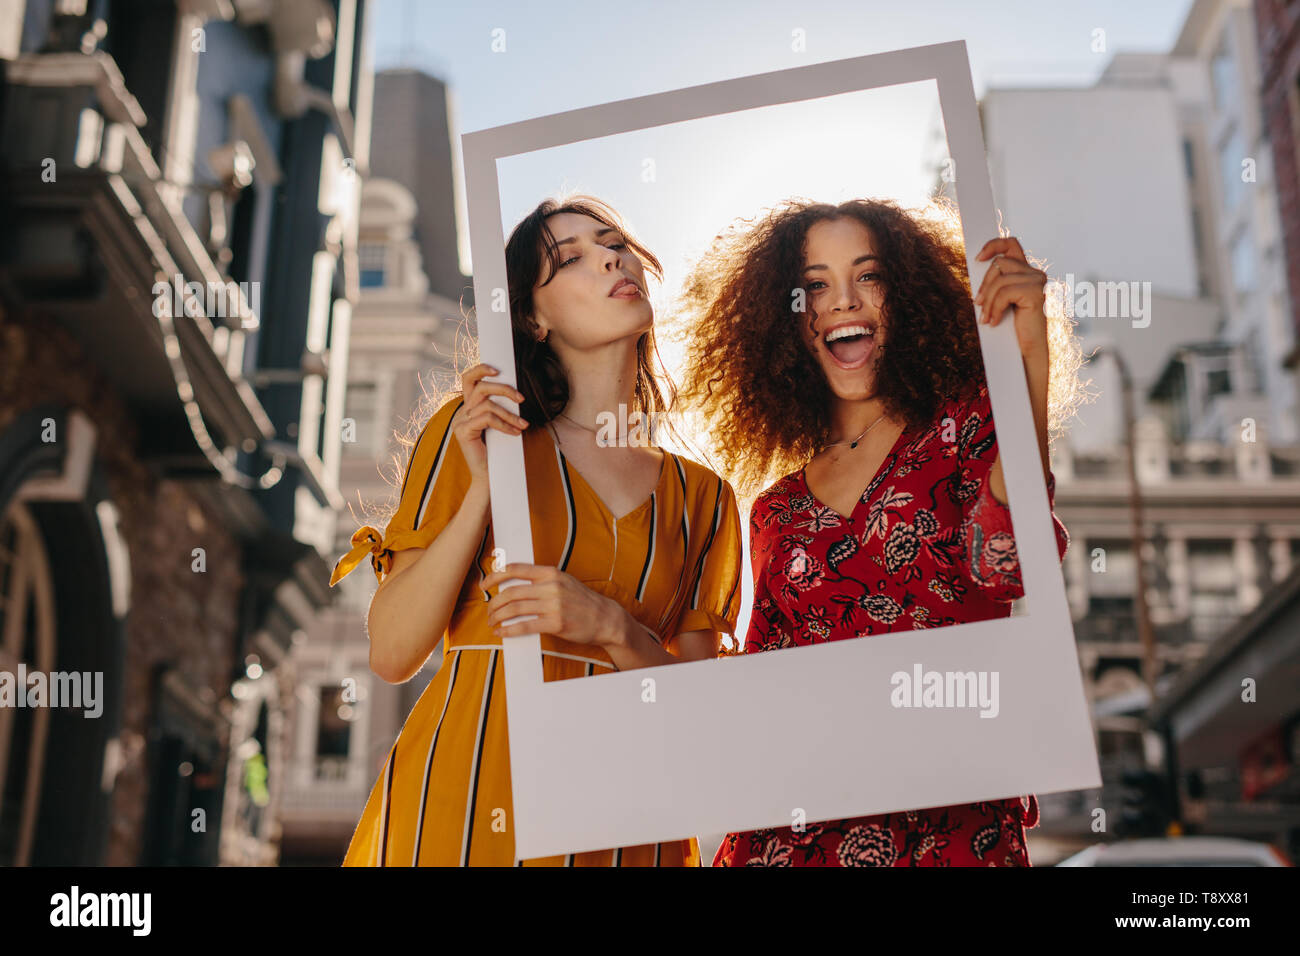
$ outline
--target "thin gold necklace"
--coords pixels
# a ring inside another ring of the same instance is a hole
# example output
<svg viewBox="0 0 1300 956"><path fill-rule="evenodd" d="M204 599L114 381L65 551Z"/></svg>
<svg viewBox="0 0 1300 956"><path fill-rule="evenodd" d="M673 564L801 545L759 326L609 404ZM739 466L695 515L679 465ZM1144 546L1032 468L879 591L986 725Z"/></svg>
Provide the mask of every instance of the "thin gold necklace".
<svg viewBox="0 0 1300 956"><path fill-rule="evenodd" d="M562 417L576 426L588 431L595 433L599 432L598 430L582 424L573 419L563 412L559 412L559 417Z"/></svg>
<svg viewBox="0 0 1300 956"><path fill-rule="evenodd" d="M830 443L825 446L827 448L848 443L851 449L855 449L860 441L865 435L885 418L885 414L883 413L858 436L850 442L847 440L842 440Z"/></svg>

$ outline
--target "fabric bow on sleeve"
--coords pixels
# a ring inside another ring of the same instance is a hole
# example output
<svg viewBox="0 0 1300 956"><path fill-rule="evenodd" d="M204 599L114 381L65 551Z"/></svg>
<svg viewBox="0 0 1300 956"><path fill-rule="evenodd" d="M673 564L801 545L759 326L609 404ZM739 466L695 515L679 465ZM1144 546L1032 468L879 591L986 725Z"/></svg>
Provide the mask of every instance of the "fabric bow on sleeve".
<svg viewBox="0 0 1300 956"><path fill-rule="evenodd" d="M331 576L330 586L334 586L337 582L350 573L363 559L369 553L374 561L384 554L382 534L373 526L365 526L358 529L351 537L352 549L338 560ZM381 568L376 564L375 569L376 577L382 581Z"/></svg>

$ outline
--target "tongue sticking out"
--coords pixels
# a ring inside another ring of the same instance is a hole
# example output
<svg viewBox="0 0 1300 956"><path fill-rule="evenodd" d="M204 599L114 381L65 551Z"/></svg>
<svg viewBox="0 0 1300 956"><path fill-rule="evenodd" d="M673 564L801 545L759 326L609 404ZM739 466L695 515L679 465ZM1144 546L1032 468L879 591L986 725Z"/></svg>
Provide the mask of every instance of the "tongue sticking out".
<svg viewBox="0 0 1300 956"><path fill-rule="evenodd" d="M828 348L837 361L846 365L852 365L862 360L869 352L873 343L873 337L859 335L842 338L830 344Z"/></svg>

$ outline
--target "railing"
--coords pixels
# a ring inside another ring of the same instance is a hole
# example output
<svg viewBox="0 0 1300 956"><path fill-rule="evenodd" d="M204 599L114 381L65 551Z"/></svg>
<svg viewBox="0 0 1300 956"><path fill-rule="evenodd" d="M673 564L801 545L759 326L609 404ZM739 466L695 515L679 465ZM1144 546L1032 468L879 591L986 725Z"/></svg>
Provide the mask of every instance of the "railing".
<svg viewBox="0 0 1300 956"><path fill-rule="evenodd" d="M1233 446L1217 446L1208 454L1201 450L1194 451L1174 445L1168 457L1169 473L1168 484L1186 480L1207 479L1230 482L1238 478L1238 461ZM1059 478L1059 489L1067 490L1072 480L1107 479L1126 481L1125 459L1118 451L1113 454L1077 453L1070 462L1072 479ZM1300 476L1300 448L1289 446L1278 446L1268 449L1269 474L1273 480L1293 481ZM1151 482L1143 482L1145 487Z"/></svg>
<svg viewBox="0 0 1300 956"><path fill-rule="evenodd" d="M328 756L289 762L285 766L286 780L282 803L282 811L338 811L340 815L358 816L364 807L374 780L359 771L356 765L346 757Z"/></svg>
<svg viewBox="0 0 1300 956"><path fill-rule="evenodd" d="M1192 616L1169 624L1155 625L1156 647L1183 647L1189 644L1210 642L1228 631L1239 619L1239 615ZM1109 615L1094 615L1073 621L1074 630L1077 642L1113 643L1120 644L1130 643L1135 647L1134 654L1140 654L1136 624L1134 618Z"/></svg>

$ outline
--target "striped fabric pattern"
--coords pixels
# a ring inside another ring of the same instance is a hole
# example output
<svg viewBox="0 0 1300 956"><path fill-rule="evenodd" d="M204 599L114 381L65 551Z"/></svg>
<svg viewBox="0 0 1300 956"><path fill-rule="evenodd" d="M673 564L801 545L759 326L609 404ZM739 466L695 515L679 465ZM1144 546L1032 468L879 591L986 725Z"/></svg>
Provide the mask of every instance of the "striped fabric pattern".
<svg viewBox="0 0 1300 956"><path fill-rule="evenodd" d="M482 579L491 569L493 538L490 526L464 579L443 644L443 663L407 718L382 767L346 854L344 866L695 866L701 864L695 839L527 860L515 858L502 647L488 625ZM672 653L677 635L699 629L733 633L739 608L741 537L735 497L730 485L697 463L665 451L658 486L640 506L620 518L612 514L542 426L523 434L536 563L558 566L594 590L616 600ZM386 574L394 551L428 546L456 513L471 478L450 424L461 403L459 396L444 404L426 426L408 462L400 504L371 559L378 575ZM546 681L583 678L613 671L613 662L600 647L570 643L555 635L541 635L543 675Z"/></svg>

